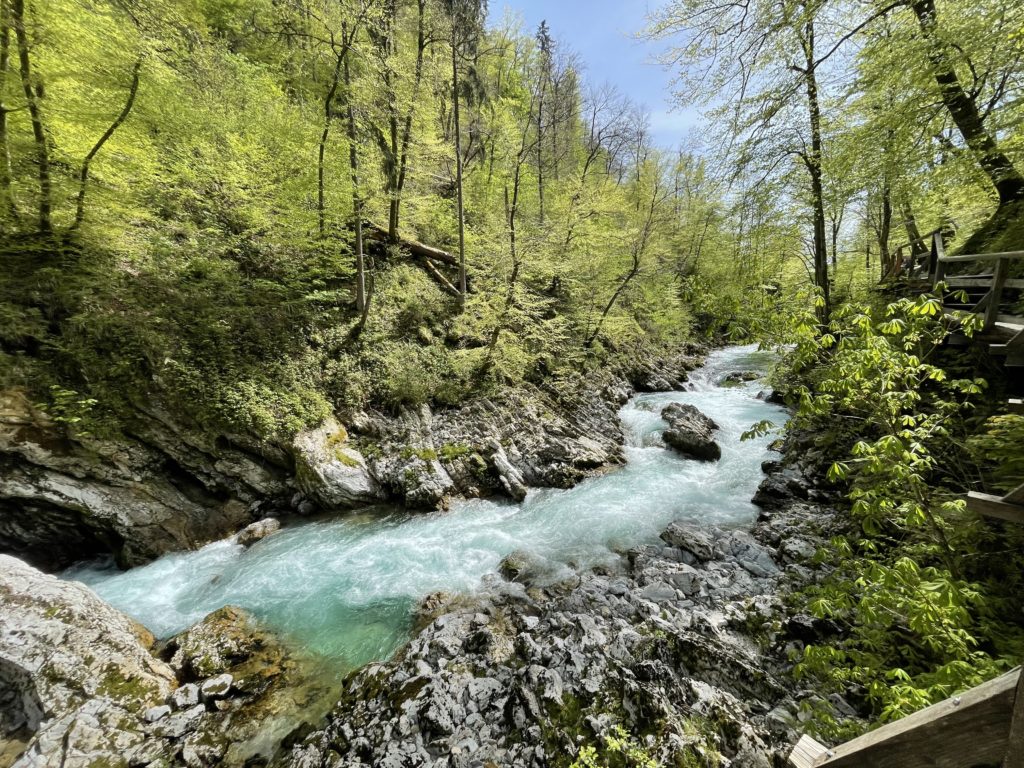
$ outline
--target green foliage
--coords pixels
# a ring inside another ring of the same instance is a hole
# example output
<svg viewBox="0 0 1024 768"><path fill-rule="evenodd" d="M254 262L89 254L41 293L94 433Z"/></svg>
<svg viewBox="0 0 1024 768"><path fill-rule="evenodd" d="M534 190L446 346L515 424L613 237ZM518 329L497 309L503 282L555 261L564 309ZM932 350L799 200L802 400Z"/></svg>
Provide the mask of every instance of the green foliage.
<svg viewBox="0 0 1024 768"><path fill-rule="evenodd" d="M879 311L853 303L836 312L827 332L820 335L811 315L796 321L797 344L782 375L800 383L790 389L801 401L792 427L822 435L817 443L832 460L828 479L845 488L860 532L833 540L826 559L836 567L825 581L805 590L806 607L816 616L837 620L844 628L843 638L831 645L807 646L797 660L796 672L866 701L875 717L883 721L895 719L989 678L1012 664L1024 637L1001 610L1018 599L991 578L996 556L989 554L990 536L984 525L967 515L958 489L969 480L964 449L972 410L984 394L985 381L975 378L952 378L935 360L951 328L932 295L900 300ZM829 712L821 712L818 726L829 735L846 735ZM1020 558L1006 570L1020 569Z"/></svg>

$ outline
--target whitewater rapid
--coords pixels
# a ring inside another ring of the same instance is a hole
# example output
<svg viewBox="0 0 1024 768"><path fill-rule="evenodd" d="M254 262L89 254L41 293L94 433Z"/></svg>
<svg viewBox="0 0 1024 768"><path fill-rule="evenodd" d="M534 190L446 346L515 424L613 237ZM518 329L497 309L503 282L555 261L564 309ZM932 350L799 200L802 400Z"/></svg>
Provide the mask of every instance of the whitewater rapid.
<svg viewBox="0 0 1024 768"><path fill-rule="evenodd" d="M226 539L196 551L169 554L145 566L120 573L110 563L78 565L63 575L85 583L110 603L137 619L160 637L174 635L225 604L243 607L307 650L350 669L389 656L409 638L414 610L423 597L435 592L468 593L487 587L505 556L518 550L545 564L553 578L616 558L628 548L655 541L668 523L678 519L700 520L726 527L750 525L757 515L750 500L763 476L759 465L770 456L767 437L741 442L742 433L764 418L782 424L785 410L756 398L765 384L756 380L728 388L718 383L732 371L768 371L775 357L749 346L713 351L704 367L692 373L689 391L637 395L620 410L626 438L626 465L566 490L532 489L522 504L479 499L453 503L451 511L423 514L384 506L312 521L296 521L247 550ZM659 436L665 425L658 413L671 402L691 403L719 423L720 462L703 463L686 459L665 448Z"/></svg>

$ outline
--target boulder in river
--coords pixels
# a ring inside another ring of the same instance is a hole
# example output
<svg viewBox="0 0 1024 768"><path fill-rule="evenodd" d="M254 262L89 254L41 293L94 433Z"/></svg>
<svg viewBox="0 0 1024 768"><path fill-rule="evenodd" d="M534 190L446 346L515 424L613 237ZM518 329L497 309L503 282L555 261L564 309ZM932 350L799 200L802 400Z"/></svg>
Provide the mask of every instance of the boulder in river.
<svg viewBox="0 0 1024 768"><path fill-rule="evenodd" d="M736 371L728 374L721 380L720 385L726 387L735 386L761 378L761 374L755 371Z"/></svg>
<svg viewBox="0 0 1024 768"><path fill-rule="evenodd" d="M281 526L280 521L275 518L264 518L246 527L236 535L236 542L240 545L247 548L270 535L280 530Z"/></svg>
<svg viewBox="0 0 1024 768"><path fill-rule="evenodd" d="M718 425L694 406L689 404L672 403L661 411L661 416L670 426L662 433L665 443L686 456L703 461L716 461L721 458L721 447L714 441L713 432L718 429Z"/></svg>

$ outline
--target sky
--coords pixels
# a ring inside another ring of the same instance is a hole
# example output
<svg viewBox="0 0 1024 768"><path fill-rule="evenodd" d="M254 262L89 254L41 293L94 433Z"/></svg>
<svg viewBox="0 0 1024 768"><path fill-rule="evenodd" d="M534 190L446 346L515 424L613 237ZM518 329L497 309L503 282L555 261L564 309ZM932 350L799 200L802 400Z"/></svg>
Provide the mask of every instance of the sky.
<svg viewBox="0 0 1024 768"><path fill-rule="evenodd" d="M597 85L608 82L650 111L652 135L656 144L665 147L678 147L700 122L699 113L693 109L674 108L671 93L672 74L653 61L666 44L639 41L633 36L644 27L648 11L662 4L656 0L490 0L490 22L498 23L507 11L522 17L527 30L534 32L543 19L547 21L554 39L578 54L585 68L584 79Z"/></svg>

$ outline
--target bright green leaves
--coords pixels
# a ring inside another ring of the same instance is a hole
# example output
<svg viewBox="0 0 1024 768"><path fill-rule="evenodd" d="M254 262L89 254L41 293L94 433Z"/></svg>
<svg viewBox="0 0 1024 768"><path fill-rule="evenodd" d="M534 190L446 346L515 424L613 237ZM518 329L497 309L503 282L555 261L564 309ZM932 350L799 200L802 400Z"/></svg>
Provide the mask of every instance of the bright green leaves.
<svg viewBox="0 0 1024 768"><path fill-rule="evenodd" d="M852 304L837 309L826 338L807 338L798 326L799 344L786 362L790 376L802 382L795 426L832 440L827 479L846 491L859 533L831 541L826 562L836 568L826 580L804 591L804 607L815 616L839 622L846 632L834 647L808 646L799 654L795 670L843 693L853 686L867 698L878 721L896 719L986 678L1003 666L1006 652L993 649L992 637L1000 638L1000 649L1019 647L1019 635L993 619L992 588L967 575L972 556L980 556L977 524L965 516L965 502L942 487L950 471L961 472L967 420L987 385L983 379L951 376L934 361L950 329L937 296L924 296L890 303L879 320L870 307ZM1002 417L989 423L989 432L971 439L978 452L1018 458L1024 439L1024 418ZM845 733L833 712L815 712L817 727L830 735ZM1017 461L1013 475L1024 480L1024 461Z"/></svg>

